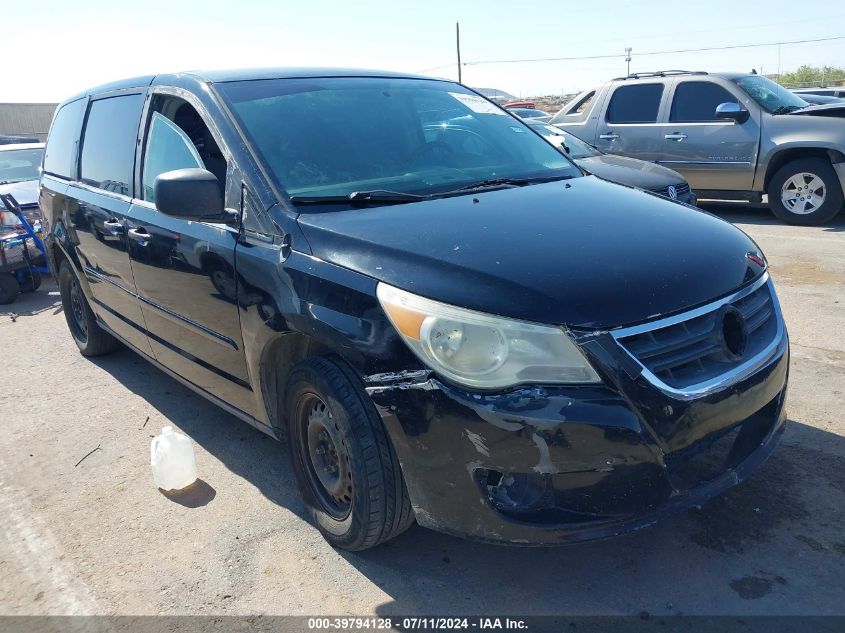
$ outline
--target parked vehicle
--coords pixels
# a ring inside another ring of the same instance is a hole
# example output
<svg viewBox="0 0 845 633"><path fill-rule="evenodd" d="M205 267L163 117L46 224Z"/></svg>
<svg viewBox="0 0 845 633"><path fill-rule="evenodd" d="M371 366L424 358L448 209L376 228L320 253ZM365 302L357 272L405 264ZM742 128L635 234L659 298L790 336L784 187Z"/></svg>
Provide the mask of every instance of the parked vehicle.
<svg viewBox="0 0 845 633"><path fill-rule="evenodd" d="M0 194L11 194L17 201L29 221L40 228L40 215L38 211L38 180L40 176L40 168L44 153L44 144L39 142L34 144L18 144L0 145ZM0 204L0 230L21 227L20 222L11 209L6 209Z"/></svg>
<svg viewBox="0 0 845 633"><path fill-rule="evenodd" d="M544 111L534 108L524 108L508 107L507 109L514 114L525 120L534 120L542 122L548 122L553 116Z"/></svg>
<svg viewBox="0 0 845 633"><path fill-rule="evenodd" d="M698 200L683 177L675 171L662 166L633 158L606 154L575 136L553 125L532 120L525 120L529 126L567 154L579 167L592 174L609 181L650 191L681 202L694 205Z"/></svg>
<svg viewBox="0 0 845 633"><path fill-rule="evenodd" d="M747 477L771 453L783 428L788 362L787 334L763 254L744 233L712 215L588 175L516 118L463 85L430 78L364 71L273 69L176 74L132 79L89 90L60 105L48 139L40 199L48 228L47 242L70 331L83 356L98 356L122 343L208 399L273 437L287 436L291 460L308 513L331 544L354 551L372 547L400 533L413 522L452 534L509 543L564 543L619 534L706 500ZM430 121L461 118L468 133L457 146L434 136Z"/></svg>
<svg viewBox="0 0 845 633"><path fill-rule="evenodd" d="M828 222L842 209L845 180L845 108L834 106L811 106L796 95L763 76L750 74L667 71L655 73L643 73L617 79L579 95L562 109L551 122L608 152L660 163L681 173L701 198L743 199L759 201L766 192L771 211L785 222L814 226Z"/></svg>
<svg viewBox="0 0 845 633"><path fill-rule="evenodd" d="M532 101L511 101L504 104L504 107L508 109L515 108L536 109L536 104Z"/></svg>
<svg viewBox="0 0 845 633"><path fill-rule="evenodd" d="M796 89L794 92L803 98L805 94L809 95L830 96L830 97L845 98L845 86L839 86L837 87L816 87Z"/></svg>
<svg viewBox="0 0 845 633"><path fill-rule="evenodd" d="M824 95L818 95L810 93L799 93L796 91L792 91L796 94L810 105L828 105L832 104L845 105L845 99L837 97Z"/></svg>
<svg viewBox="0 0 845 633"><path fill-rule="evenodd" d="M38 143L38 138L30 136L10 135L0 135L0 146L4 145L15 144L23 144Z"/></svg>

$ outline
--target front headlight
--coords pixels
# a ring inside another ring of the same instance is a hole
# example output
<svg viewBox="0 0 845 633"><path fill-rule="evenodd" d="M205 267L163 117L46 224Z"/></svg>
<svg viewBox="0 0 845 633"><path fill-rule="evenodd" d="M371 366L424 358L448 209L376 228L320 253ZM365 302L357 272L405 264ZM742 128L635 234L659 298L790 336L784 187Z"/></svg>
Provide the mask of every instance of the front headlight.
<svg viewBox="0 0 845 633"><path fill-rule="evenodd" d="M378 299L397 331L420 360L436 372L457 383L469 386L488 389L508 387L526 383L600 383L599 377L563 329L499 317L453 306L418 296L380 282L377 289Z"/></svg>

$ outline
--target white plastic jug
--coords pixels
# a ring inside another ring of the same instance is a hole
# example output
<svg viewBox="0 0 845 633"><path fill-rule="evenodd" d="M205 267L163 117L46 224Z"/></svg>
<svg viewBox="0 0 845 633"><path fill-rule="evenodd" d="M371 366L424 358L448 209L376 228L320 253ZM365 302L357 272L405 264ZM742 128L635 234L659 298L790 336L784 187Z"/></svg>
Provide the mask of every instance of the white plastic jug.
<svg viewBox="0 0 845 633"><path fill-rule="evenodd" d="M155 436L151 441L150 452L151 465L156 486L164 491L180 490L194 483L197 479L196 465L192 441L186 436L174 431L172 426L165 426L159 435Z"/></svg>

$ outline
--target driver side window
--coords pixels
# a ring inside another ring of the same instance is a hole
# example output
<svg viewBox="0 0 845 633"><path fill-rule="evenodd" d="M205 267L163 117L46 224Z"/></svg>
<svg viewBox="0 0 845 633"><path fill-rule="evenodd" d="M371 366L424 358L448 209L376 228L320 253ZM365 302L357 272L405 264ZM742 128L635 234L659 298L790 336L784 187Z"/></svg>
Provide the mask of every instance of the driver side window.
<svg viewBox="0 0 845 633"><path fill-rule="evenodd" d="M195 147L188 136L174 123L158 112L154 112L151 120L144 162L143 175L143 199L150 202L155 202L154 195L154 181L160 174L177 169L188 168L205 168Z"/></svg>
<svg viewBox="0 0 845 633"><path fill-rule="evenodd" d="M183 99L162 95L156 95L153 102L153 112L148 128L143 162L142 179L142 196L145 201L154 203L154 180L163 173L174 170L186 168L200 168L208 170L217 177L221 192L225 191L227 172L227 162L212 134L200 115L194 107Z"/></svg>

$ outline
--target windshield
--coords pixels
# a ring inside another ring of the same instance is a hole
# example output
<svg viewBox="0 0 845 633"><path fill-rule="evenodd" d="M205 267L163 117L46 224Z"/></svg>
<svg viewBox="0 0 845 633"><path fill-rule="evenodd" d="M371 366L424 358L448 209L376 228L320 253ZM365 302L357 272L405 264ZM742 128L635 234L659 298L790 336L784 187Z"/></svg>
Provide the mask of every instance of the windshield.
<svg viewBox="0 0 845 633"><path fill-rule="evenodd" d="M575 177L582 173L564 156L528 130L525 125L486 100L459 85L445 81L385 78L297 78L232 82L217 84L243 129L278 184L289 196L347 196L355 192L376 190L431 196L488 180Z"/></svg>
<svg viewBox="0 0 845 633"><path fill-rule="evenodd" d="M0 151L0 183L5 183L18 182L38 179L40 175L40 167L44 152L44 148L36 148L34 149L24 149Z"/></svg>
<svg viewBox="0 0 845 633"><path fill-rule="evenodd" d="M782 114L808 107L808 103L795 94L766 77L758 75L749 75L732 80L766 111L773 114Z"/></svg>

